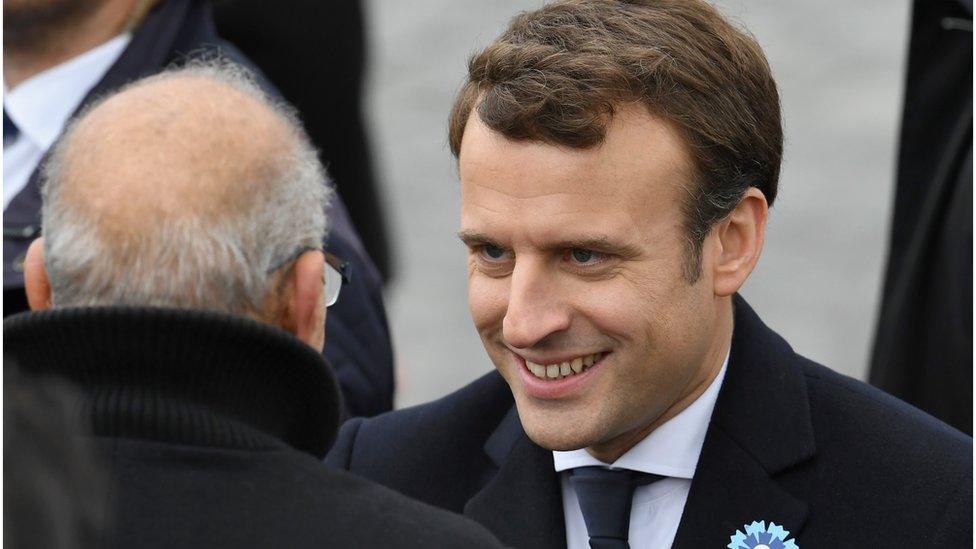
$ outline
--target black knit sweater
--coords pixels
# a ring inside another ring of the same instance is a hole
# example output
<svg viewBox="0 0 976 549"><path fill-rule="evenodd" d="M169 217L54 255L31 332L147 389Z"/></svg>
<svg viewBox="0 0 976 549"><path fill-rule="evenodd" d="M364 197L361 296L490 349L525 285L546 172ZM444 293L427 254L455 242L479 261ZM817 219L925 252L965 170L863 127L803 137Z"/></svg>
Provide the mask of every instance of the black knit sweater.
<svg viewBox="0 0 976 549"><path fill-rule="evenodd" d="M26 373L63 376L81 388L85 397L83 418L90 418L92 432L97 436L119 437L232 448L271 448L285 444L323 458L337 429L340 397L335 377L322 356L304 343L281 329L245 318L204 311L157 308L100 307L96 308L65 308L14 316L4 321L4 356L13 358Z"/></svg>
<svg viewBox="0 0 976 549"><path fill-rule="evenodd" d="M113 484L106 505L114 515L114 525L99 546L125 548L402 547L406 548L453 547L468 549L501 547L478 523L416 501L342 471L330 470L321 461L337 429L339 393L335 377L321 355L285 331L250 320L208 312L145 308L68 308L13 316L4 321L4 354L29 374L57 374L81 387L83 417L89 420L96 449L106 464Z"/></svg>

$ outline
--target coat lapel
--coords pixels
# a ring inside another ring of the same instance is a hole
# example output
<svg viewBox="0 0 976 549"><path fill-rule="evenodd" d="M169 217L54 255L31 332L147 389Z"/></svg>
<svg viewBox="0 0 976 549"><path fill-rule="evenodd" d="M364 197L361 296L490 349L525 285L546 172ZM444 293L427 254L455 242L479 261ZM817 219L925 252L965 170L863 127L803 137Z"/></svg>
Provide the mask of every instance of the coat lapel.
<svg viewBox="0 0 976 549"><path fill-rule="evenodd" d="M735 327L728 370L715 407L673 548L726 547L737 530L745 532L745 525L758 521L772 522L789 531L788 539L795 539L798 546L803 547L800 533L807 516L807 505L793 493L803 493L806 477L798 466L814 457L815 449L805 378L797 363L799 359L782 339L765 326L741 297L735 296ZM782 487L791 486L792 493Z"/></svg>
<svg viewBox="0 0 976 549"><path fill-rule="evenodd" d="M517 548L562 549L566 546L562 499L559 480L554 468L552 453L536 445L524 434L514 405L484 447L498 468L497 472L477 494L469 500L464 509L464 514L487 527L505 544Z"/></svg>
<svg viewBox="0 0 976 549"><path fill-rule="evenodd" d="M758 521L772 522L789 531L788 539L795 539L802 548L802 538L797 537L807 517L807 505L785 491L749 454L723 431L717 429L710 432L701 459L701 465L696 474L672 548L726 547L737 530L745 532L745 525Z"/></svg>

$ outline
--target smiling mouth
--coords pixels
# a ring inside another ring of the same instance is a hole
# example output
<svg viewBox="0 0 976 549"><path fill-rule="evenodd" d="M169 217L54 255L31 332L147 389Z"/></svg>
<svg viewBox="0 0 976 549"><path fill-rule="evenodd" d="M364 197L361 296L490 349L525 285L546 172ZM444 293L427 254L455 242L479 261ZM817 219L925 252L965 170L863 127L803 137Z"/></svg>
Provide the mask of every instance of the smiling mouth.
<svg viewBox="0 0 976 549"><path fill-rule="evenodd" d="M601 361L609 353L603 352L577 357L571 360L553 364L542 365L526 360L524 361L527 369L531 373L537 378L550 381L554 381L577 375L585 371Z"/></svg>

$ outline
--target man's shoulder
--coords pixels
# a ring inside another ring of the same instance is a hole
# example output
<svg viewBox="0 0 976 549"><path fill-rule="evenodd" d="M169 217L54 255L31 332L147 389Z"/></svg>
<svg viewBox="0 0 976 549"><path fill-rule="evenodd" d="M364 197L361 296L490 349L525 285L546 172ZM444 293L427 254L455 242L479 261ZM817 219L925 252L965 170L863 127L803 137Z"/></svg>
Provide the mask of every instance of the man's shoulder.
<svg viewBox="0 0 976 549"><path fill-rule="evenodd" d="M958 541L972 536L972 439L929 415L865 383L840 374L799 355L783 339L764 324L741 298L736 300L736 322L729 365L713 415L710 430L699 467L722 471L725 476L711 476L712 490L727 481L727 452L743 452L759 464L772 482L803 504L810 514L801 536L812 546L838 545L891 547L904 545L907 540L927 546L959 546Z"/></svg>
<svg viewBox="0 0 976 549"><path fill-rule="evenodd" d="M109 469L117 476L119 498L127 503L119 512L119 546L160 547L323 547L500 547L483 527L466 518L424 504L350 474L329 469L312 456L291 448L239 449L191 446L137 439L101 439L106 456L111 456ZM160 525L176 525L175 531Z"/></svg>
<svg viewBox="0 0 976 549"><path fill-rule="evenodd" d="M366 547L394 546L401 547L423 547L492 548L501 546L483 526L467 518L408 497L388 488L343 471L329 469L319 462L305 461L301 468L313 475L317 482L307 487L316 493L311 497L325 497L329 506L336 504L343 516L332 522L346 524L350 526L342 536L348 538L349 546ZM383 528L373 528L379 521Z"/></svg>
<svg viewBox="0 0 976 549"><path fill-rule="evenodd" d="M760 447L763 438L750 433L757 423L791 444L815 447L819 457L837 461L836 465L842 469L854 471L873 460L887 463L893 469L923 471L938 468L971 474L972 439L922 411L868 384L838 373L796 353L785 340L765 325L741 297L736 297L736 324L732 346L732 356L725 384L731 386L723 410L732 423L737 421L737 433ZM769 398L753 402L756 391L768 393Z"/></svg>
<svg viewBox="0 0 976 549"><path fill-rule="evenodd" d="M848 377L800 356L800 364L807 383L810 400L811 417L817 437L818 450L835 450L868 454L882 452L899 457L896 461L917 471L935 466L959 472L966 471L971 475L972 438L926 413L864 382Z"/></svg>
<svg viewBox="0 0 976 549"><path fill-rule="evenodd" d="M329 456L330 463L343 468L356 468L356 459L375 455L376 447L384 448L383 454L411 455L415 454L428 455L439 452L456 452L460 446L482 446L497 426L512 404L512 397L507 385L497 372L490 372L466 386L440 399L424 404L386 413L370 418L354 418L342 426L338 441ZM339 454L344 454L345 463L335 462Z"/></svg>
<svg viewBox="0 0 976 549"><path fill-rule="evenodd" d="M512 406L513 400L507 385L497 372L491 372L450 395L426 404L386 413L372 418L355 418L343 424L336 442L326 459L326 463L332 467L348 470L431 504L459 512L469 496L480 488L480 473L493 466L483 448Z"/></svg>
<svg viewBox="0 0 976 549"><path fill-rule="evenodd" d="M820 509L816 516L829 521L834 536L847 535L853 540L866 536L885 546L899 539L924 541L926 546L955 546L956 541L971 538L972 486L972 438L920 410L865 383L837 373L805 359L800 359L809 398L810 418L816 449L813 461L798 469L808 482L806 489L811 507ZM852 524L850 517L858 517Z"/></svg>

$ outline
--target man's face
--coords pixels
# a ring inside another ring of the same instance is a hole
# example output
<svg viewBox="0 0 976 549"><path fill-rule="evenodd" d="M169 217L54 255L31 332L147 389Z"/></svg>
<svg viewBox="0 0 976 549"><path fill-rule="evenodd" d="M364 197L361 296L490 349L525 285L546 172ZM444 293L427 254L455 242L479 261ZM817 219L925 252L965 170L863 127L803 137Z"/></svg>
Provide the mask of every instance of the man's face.
<svg viewBox="0 0 976 549"><path fill-rule="evenodd" d="M3 12L5 20L4 31L13 30L19 32L19 28L8 29L8 25L15 23L17 27L23 23L40 24L51 22L63 22L72 17L82 16L95 10L105 4L107 0L4 0L3 5Z"/></svg>
<svg viewBox="0 0 976 549"><path fill-rule="evenodd" d="M685 252L681 200L687 191L690 160L677 133L668 124L637 107L619 108L603 143L591 149L576 149L529 141L512 141L488 129L474 114L468 121L459 157L462 194L461 236L469 248L469 301L474 323L494 364L511 387L525 431L537 443L549 449L564 450L613 444L655 426L708 380L711 364L727 343L718 341L717 299L712 288L708 256L703 261L703 275L693 284L681 275Z"/></svg>

